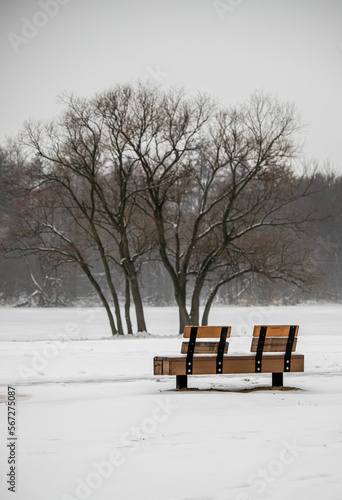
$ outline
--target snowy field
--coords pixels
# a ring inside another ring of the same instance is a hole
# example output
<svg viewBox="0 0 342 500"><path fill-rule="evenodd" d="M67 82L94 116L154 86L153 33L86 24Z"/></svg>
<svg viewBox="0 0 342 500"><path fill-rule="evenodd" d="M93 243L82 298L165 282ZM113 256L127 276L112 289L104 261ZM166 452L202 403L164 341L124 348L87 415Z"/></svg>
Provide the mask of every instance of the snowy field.
<svg viewBox="0 0 342 500"><path fill-rule="evenodd" d="M271 375L260 375L189 377L189 387L200 390L175 391L175 377L153 377L153 355L179 354L181 341L177 333L177 312L175 308L146 308L149 335L111 338L105 314L101 309L0 309L0 498L20 500L242 500L266 499L277 500L342 500L342 305L317 306L253 308L233 307L212 309L210 325L232 325L229 353L249 353L253 324L300 324L297 352L305 355L305 373L284 375L284 383L290 390L270 390ZM9 440L7 396L8 386L16 389L16 442ZM8 490L9 457L12 449L15 460L15 493Z"/></svg>

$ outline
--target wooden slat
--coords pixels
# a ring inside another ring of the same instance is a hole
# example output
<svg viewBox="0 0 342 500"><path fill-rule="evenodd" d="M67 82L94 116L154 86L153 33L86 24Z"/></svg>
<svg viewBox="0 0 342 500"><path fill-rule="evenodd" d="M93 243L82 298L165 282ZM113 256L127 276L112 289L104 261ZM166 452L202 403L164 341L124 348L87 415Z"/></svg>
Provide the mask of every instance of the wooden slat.
<svg viewBox="0 0 342 500"><path fill-rule="evenodd" d="M173 358L165 357L161 357L159 356L154 358L154 374L157 375L169 375L170 373L170 359L172 359Z"/></svg>
<svg viewBox="0 0 342 500"><path fill-rule="evenodd" d="M221 334L222 326L198 326L197 334L197 338L220 338ZM185 326L184 331L184 338L190 338L191 326ZM227 333L227 338L230 337L231 328L229 325Z"/></svg>
<svg viewBox="0 0 342 500"><path fill-rule="evenodd" d="M154 358L154 375L163 375L163 361L158 359Z"/></svg>
<svg viewBox="0 0 342 500"><path fill-rule="evenodd" d="M266 337L264 344L263 352L285 352L287 344L287 337ZM252 338L251 352L257 352L258 341L258 337ZM297 343L297 338L295 338L292 348L292 351L295 351Z"/></svg>
<svg viewBox="0 0 342 500"><path fill-rule="evenodd" d="M290 330L291 326L285 325L264 325L267 326L266 337L288 337ZM260 331L261 327L259 324L258 326L254 326L253 337L259 337L260 335ZM300 327L296 326L295 335L295 337L297 337L299 328Z"/></svg>
<svg viewBox="0 0 342 500"><path fill-rule="evenodd" d="M196 342L194 352L196 354L217 354L218 349L219 345L219 342ZM183 354L187 354L188 350L189 342L184 342L182 343L181 352ZM225 343L224 353L227 354L228 350L228 342Z"/></svg>
<svg viewBox="0 0 342 500"><path fill-rule="evenodd" d="M171 361L169 360L164 360L163 363L163 374L170 373L171 371Z"/></svg>
<svg viewBox="0 0 342 500"><path fill-rule="evenodd" d="M248 374L255 373L255 356L251 355L249 356L228 356L223 358L223 374ZM199 375L216 374L216 357L198 357L193 359L193 375ZM284 372L284 355L264 355L262 363L262 373L277 373ZM176 357L172 358L164 358L168 365L164 364L163 375L186 375L186 357ZM290 372L304 372L304 355L293 355L291 358Z"/></svg>

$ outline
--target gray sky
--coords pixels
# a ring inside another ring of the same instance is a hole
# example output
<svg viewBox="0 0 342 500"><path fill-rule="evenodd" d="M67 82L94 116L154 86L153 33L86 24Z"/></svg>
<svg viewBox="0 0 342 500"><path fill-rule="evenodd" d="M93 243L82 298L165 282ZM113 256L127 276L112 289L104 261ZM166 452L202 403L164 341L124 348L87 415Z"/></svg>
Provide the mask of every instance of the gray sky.
<svg viewBox="0 0 342 500"><path fill-rule="evenodd" d="M149 78L165 86L176 85L186 87L191 93L200 90L216 96L225 104L236 103L247 98L257 88L275 93L282 100L294 100L304 122L308 123L306 153L309 158L316 158L322 163L329 161L337 171L342 171L342 0L0 0L0 55L2 64L0 102L0 141L17 132L26 119L50 119L60 111L56 95L64 91L72 91L79 95L89 96L117 83Z"/></svg>

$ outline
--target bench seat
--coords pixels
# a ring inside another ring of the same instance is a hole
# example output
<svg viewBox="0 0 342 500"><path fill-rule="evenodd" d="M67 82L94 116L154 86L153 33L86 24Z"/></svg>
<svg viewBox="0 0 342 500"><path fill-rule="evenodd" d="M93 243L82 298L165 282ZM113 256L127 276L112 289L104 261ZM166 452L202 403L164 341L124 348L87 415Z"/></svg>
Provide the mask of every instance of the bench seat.
<svg viewBox="0 0 342 500"><path fill-rule="evenodd" d="M162 357L158 356L154 358L154 375L187 375L186 368L187 356L176 356ZM223 357L222 374L240 374L255 373L255 355L229 355ZM193 358L192 375L199 375L216 374L216 356L197 356ZM284 372L284 355L274 354L264 354L262 360L262 364L260 373L276 373ZM291 363L289 372L304 372L304 355L296 354L291 356Z"/></svg>

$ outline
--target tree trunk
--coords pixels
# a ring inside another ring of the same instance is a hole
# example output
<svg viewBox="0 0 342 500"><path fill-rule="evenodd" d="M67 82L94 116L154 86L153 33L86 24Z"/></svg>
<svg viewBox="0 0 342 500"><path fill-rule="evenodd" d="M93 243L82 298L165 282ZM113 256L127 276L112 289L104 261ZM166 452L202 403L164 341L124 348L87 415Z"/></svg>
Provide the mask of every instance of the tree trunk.
<svg viewBox="0 0 342 500"><path fill-rule="evenodd" d="M137 328L138 332L146 332L147 330L144 315L143 305L141 297L140 289L137 275L136 270L134 264L130 259L126 257L124 261L124 268L126 276L126 280L130 286L135 309L137 324Z"/></svg>
<svg viewBox="0 0 342 500"><path fill-rule="evenodd" d="M138 332L145 332L147 331L145 319L138 278L136 269L135 265L130 256L129 246L125 231L120 232L121 237L121 241L119 245L119 249L121 260L125 275L131 287L131 291L136 313L137 326Z"/></svg>
<svg viewBox="0 0 342 500"><path fill-rule="evenodd" d="M101 296L101 298L102 302L106 310L107 315L110 325L112 333L112 335L114 335L118 334L118 332L115 325L114 318L111 311L110 307L106 299L103 301Z"/></svg>
<svg viewBox="0 0 342 500"><path fill-rule="evenodd" d="M192 296L191 305L191 309L190 314L192 325L199 325L199 318L200 298L203 287L208 270L213 259L209 259L204 269L201 273L198 274L193 292Z"/></svg>
<svg viewBox="0 0 342 500"><path fill-rule="evenodd" d="M93 221L90 221L91 227L93 232L94 240L96 241L105 273L107 283L112 296L118 328L119 335L124 335L124 333L121 316L119 300L114 286L109 265L106 255L104 247L100 238L96 227Z"/></svg>
<svg viewBox="0 0 342 500"><path fill-rule="evenodd" d="M217 293L219 287L214 287L214 288L211 292L206 302L203 313L202 318L202 323L201 321L202 326L206 326L208 325L208 321L210 310Z"/></svg>
<svg viewBox="0 0 342 500"><path fill-rule="evenodd" d="M118 325L118 331L119 335L124 335L124 333L121 316L120 305L117 294L113 286L113 290L111 290L114 303L115 313Z"/></svg>
<svg viewBox="0 0 342 500"><path fill-rule="evenodd" d="M125 285L125 316L127 328L127 333L129 334L133 334L132 325L130 315L130 284L126 276Z"/></svg>
<svg viewBox="0 0 342 500"><path fill-rule="evenodd" d="M120 306L117 294L113 284L109 268L108 263L104 255L101 255L102 261L104 266L107 283L109 287L111 294L113 300L115 313L117 321L119 335L124 335L124 333L121 316Z"/></svg>
<svg viewBox="0 0 342 500"><path fill-rule="evenodd" d="M186 307L186 299L185 294L178 291L179 292L175 292L175 296L178 308L179 314L179 332L180 334L184 332L184 327L192 324L188 313Z"/></svg>
<svg viewBox="0 0 342 500"><path fill-rule="evenodd" d="M188 316L183 313L185 312L181 309L183 308L178 307L179 315L179 334L182 334L184 331L185 326L187 326L191 324L190 320Z"/></svg>
<svg viewBox="0 0 342 500"><path fill-rule="evenodd" d="M131 282L131 287L133 300L134 302L136 315L137 325L138 332L146 332L147 330L144 316L144 312L143 307L137 276L135 275Z"/></svg>
<svg viewBox="0 0 342 500"><path fill-rule="evenodd" d="M199 325L199 306L200 292L196 287L193 293L191 304L191 308L190 315L191 325L195 326Z"/></svg>
<svg viewBox="0 0 342 500"><path fill-rule="evenodd" d="M160 206L154 210L154 216L159 238L159 252L162 262L172 281L174 293L179 312L179 333L183 333L185 326L191 324L190 318L186 308L186 277L175 270L169 259L166 251L167 245L164 230L164 223L162 211L162 207Z"/></svg>
<svg viewBox="0 0 342 500"><path fill-rule="evenodd" d="M94 287L98 294L104 307L105 307L108 318L112 334L113 335L119 334L118 333L110 307L98 283L92 275L88 267L89 266L83 265L85 264L80 264L81 267Z"/></svg>

